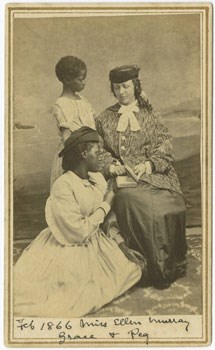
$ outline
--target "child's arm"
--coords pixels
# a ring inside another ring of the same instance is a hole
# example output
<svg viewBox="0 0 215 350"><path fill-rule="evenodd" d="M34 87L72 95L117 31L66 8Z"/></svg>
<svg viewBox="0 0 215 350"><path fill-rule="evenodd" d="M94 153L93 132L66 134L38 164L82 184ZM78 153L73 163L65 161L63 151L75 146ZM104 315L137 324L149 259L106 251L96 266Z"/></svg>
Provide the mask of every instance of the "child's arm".
<svg viewBox="0 0 215 350"><path fill-rule="evenodd" d="M57 105L55 105L54 108L53 115L56 120L60 135L64 143L66 140L71 134L71 129L70 131L69 125L66 118L64 113L63 112L61 107Z"/></svg>
<svg viewBox="0 0 215 350"><path fill-rule="evenodd" d="M64 142L68 139L71 134L71 133L70 129L62 127L60 127L61 139L62 137L63 142Z"/></svg>

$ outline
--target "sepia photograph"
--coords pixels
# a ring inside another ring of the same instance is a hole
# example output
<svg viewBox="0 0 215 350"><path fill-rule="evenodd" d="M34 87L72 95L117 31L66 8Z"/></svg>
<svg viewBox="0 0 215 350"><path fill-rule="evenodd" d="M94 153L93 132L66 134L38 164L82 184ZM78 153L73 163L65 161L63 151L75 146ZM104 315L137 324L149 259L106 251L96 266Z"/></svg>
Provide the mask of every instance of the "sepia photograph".
<svg viewBox="0 0 215 350"><path fill-rule="evenodd" d="M5 12L6 20L5 84L6 88L5 117L6 226L5 231L5 342L8 346L42 347L129 346L208 346L211 342L211 244L212 88L212 7L209 3L81 4L23 4L7 4Z"/></svg>

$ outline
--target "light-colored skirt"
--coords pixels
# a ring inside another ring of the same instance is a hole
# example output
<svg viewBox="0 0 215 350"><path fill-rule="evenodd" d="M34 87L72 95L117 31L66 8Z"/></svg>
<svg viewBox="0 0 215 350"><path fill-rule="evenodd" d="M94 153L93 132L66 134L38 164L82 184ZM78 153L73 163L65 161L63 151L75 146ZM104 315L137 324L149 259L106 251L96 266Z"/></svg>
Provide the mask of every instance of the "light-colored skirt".
<svg viewBox="0 0 215 350"><path fill-rule="evenodd" d="M86 245L65 246L58 243L48 228L45 228L37 237L24 251L14 268L14 312L15 316L30 317L81 317L89 313L94 312L117 297L122 294L139 281L141 277L141 268L137 265L127 259L113 239L109 238L100 230L95 233Z"/></svg>

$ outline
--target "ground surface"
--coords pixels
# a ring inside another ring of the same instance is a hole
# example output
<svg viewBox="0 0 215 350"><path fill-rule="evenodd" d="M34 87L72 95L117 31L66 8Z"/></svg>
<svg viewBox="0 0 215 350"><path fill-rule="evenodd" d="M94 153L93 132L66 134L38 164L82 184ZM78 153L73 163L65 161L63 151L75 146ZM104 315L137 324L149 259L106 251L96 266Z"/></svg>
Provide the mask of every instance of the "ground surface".
<svg viewBox="0 0 215 350"><path fill-rule="evenodd" d="M128 315L126 316L143 315L162 315L174 314L178 315L183 314L201 314L202 306L202 280L201 282L202 274L201 264L202 250L201 228L194 228L190 229L187 229L188 251L188 267L187 276L178 280L169 288L165 290L157 290L151 287L146 288L134 287L128 292L100 310L100 311L92 315L94 317ZM31 240L25 240L21 239L14 242L14 261L15 263L25 247L29 244Z"/></svg>

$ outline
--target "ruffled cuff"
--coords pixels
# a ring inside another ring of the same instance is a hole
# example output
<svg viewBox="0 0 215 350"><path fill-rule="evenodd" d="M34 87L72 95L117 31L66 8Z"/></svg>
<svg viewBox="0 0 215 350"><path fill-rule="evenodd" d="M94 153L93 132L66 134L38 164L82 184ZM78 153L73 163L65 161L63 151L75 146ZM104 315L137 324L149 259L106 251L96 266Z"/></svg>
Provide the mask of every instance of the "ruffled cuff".
<svg viewBox="0 0 215 350"><path fill-rule="evenodd" d="M151 161L146 161L145 163L146 169L146 173L147 175L151 175L153 170L153 166Z"/></svg>

